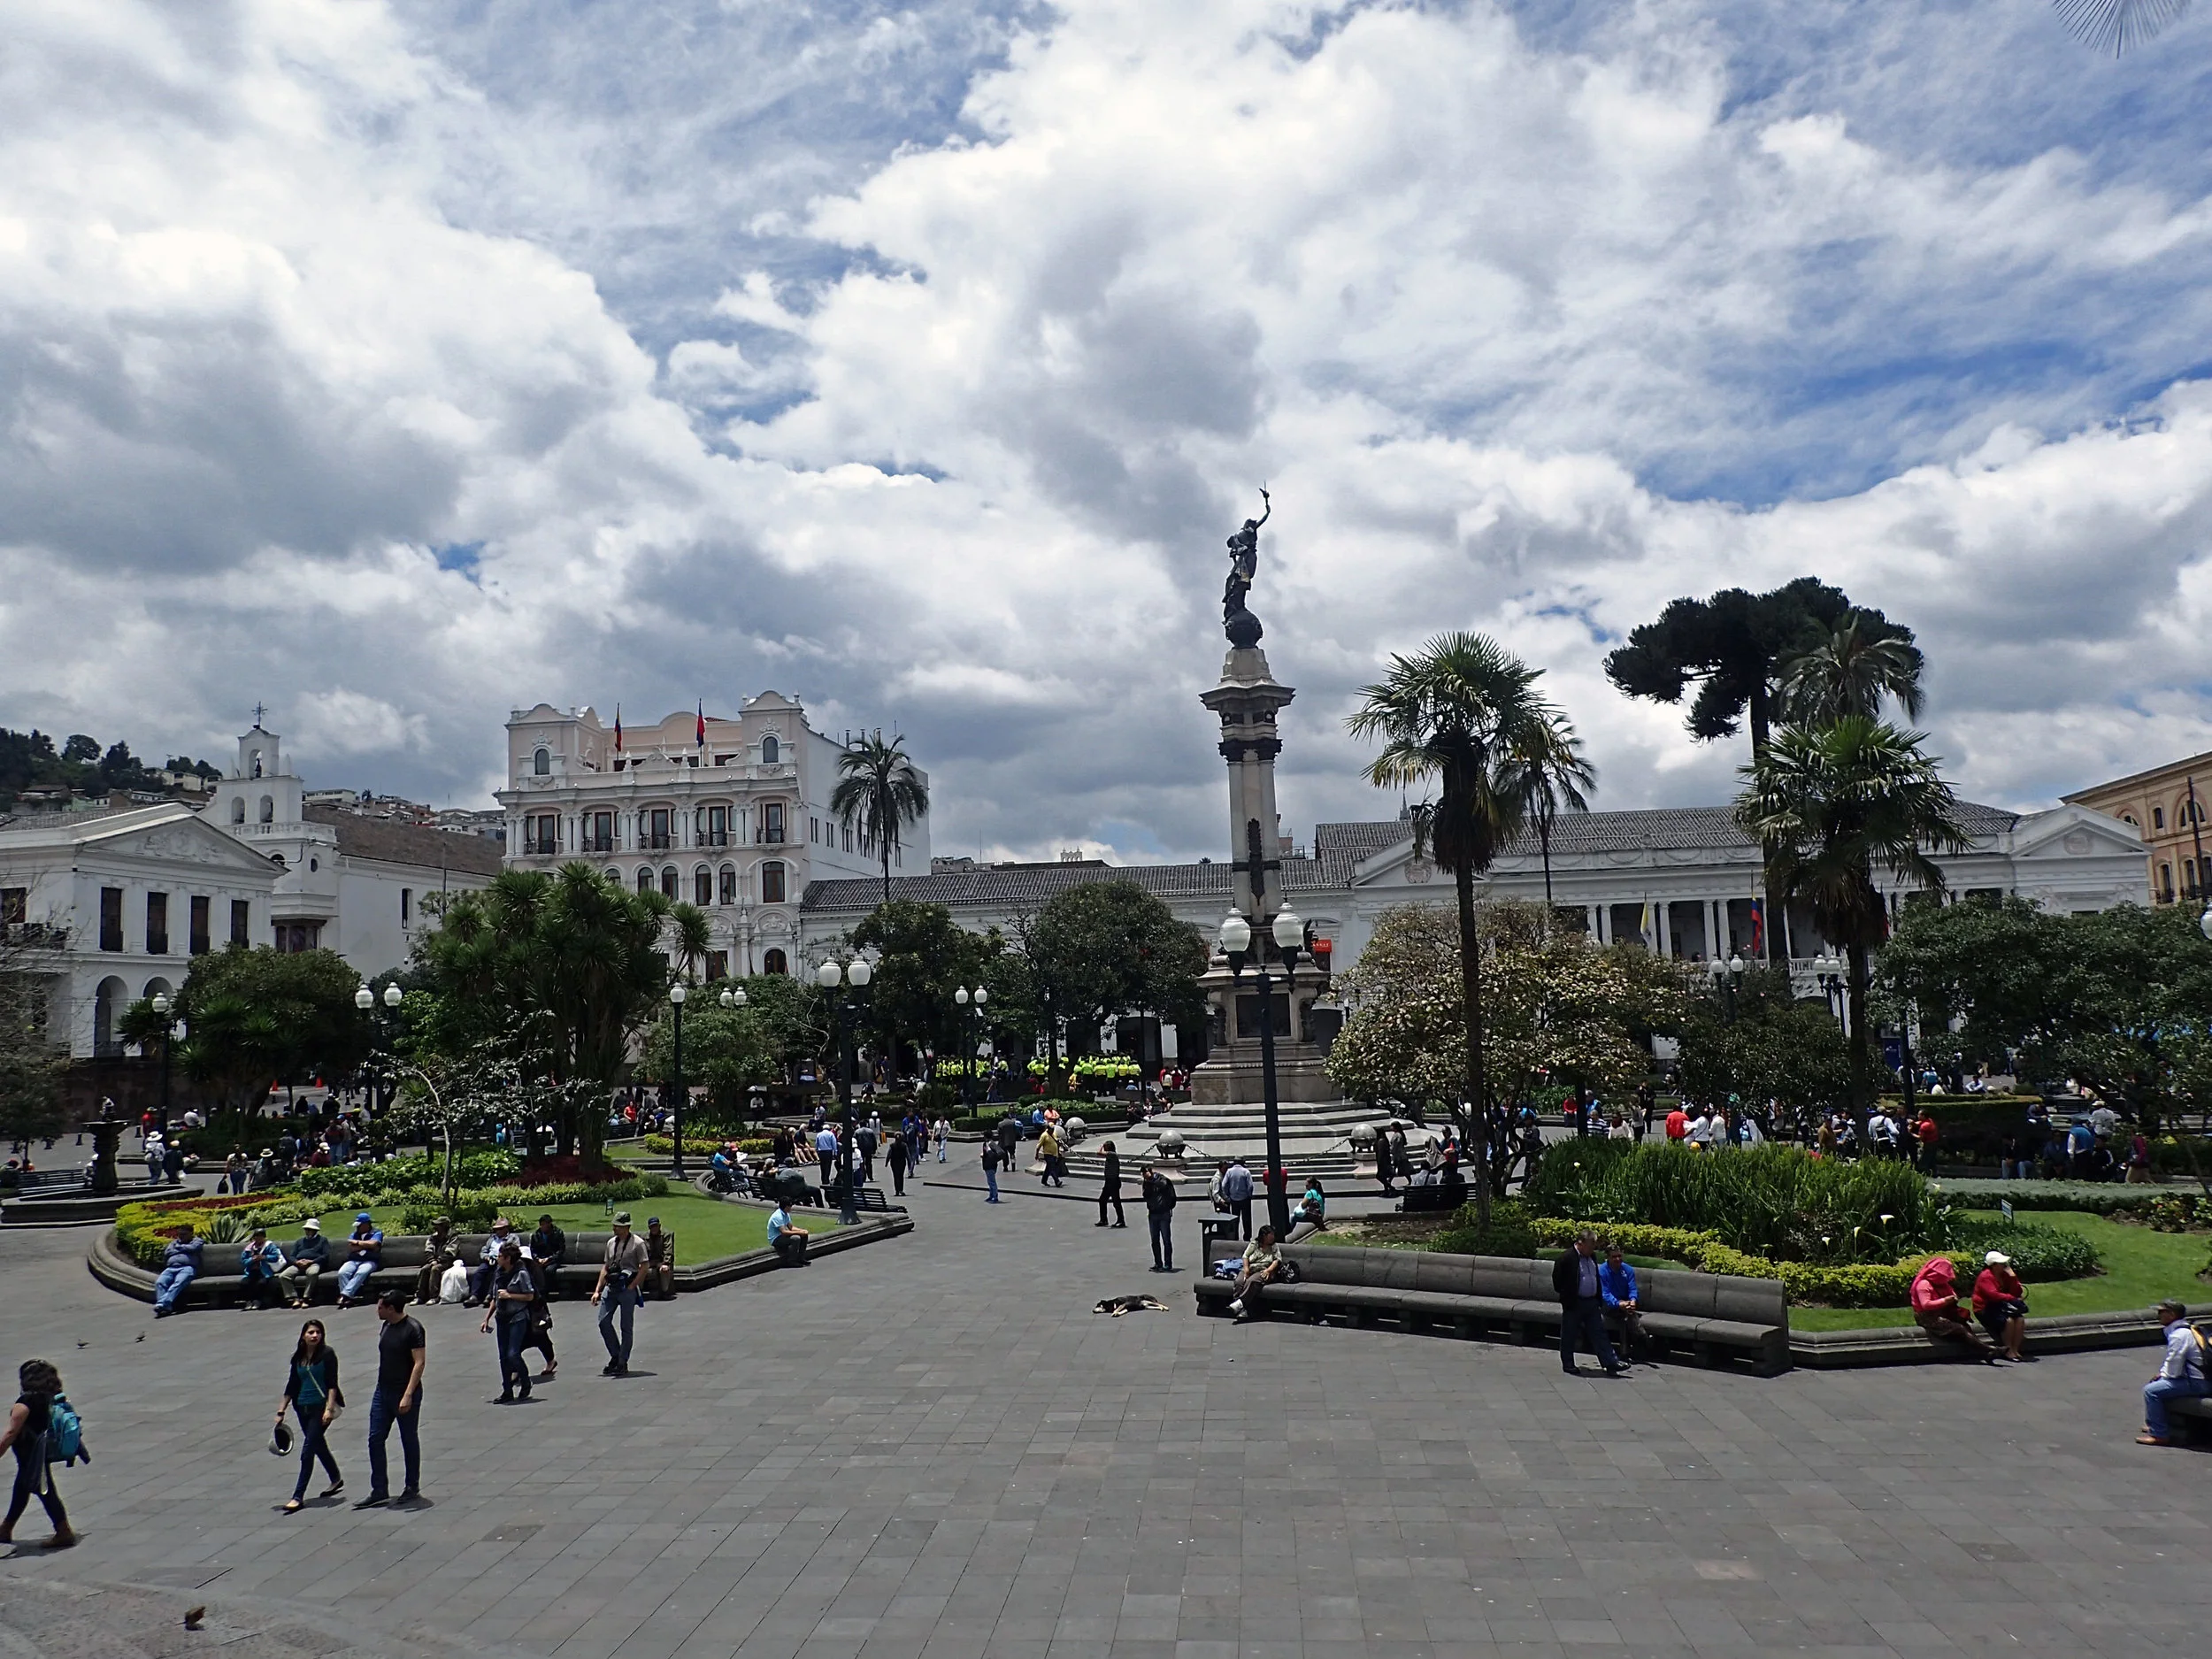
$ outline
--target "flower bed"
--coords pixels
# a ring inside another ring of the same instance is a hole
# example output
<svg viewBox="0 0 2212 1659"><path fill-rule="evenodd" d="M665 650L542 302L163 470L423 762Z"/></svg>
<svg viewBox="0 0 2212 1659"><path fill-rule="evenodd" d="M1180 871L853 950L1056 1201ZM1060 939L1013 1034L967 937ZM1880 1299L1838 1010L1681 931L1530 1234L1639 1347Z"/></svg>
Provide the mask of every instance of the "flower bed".
<svg viewBox="0 0 2212 1659"><path fill-rule="evenodd" d="M119 1245L142 1265L158 1266L166 1244L188 1220L211 1243L219 1245L242 1240L255 1225L274 1229L332 1211L400 1205L402 1231L425 1233L438 1216L449 1216L461 1232L483 1230L495 1215L540 1211L560 1203L636 1202L665 1195L671 1190L664 1177L648 1175L597 1182L503 1185L457 1191L449 1198L436 1186L365 1184L347 1189L242 1195L230 1198L142 1202L120 1207L115 1225ZM370 1166L364 1176L389 1166Z"/></svg>

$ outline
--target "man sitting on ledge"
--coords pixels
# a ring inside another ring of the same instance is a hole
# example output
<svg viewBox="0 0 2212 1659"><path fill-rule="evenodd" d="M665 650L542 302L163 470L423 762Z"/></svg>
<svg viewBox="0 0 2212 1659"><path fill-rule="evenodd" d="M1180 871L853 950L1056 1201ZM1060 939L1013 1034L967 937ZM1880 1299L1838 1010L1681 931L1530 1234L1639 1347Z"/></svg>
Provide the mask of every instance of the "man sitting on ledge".
<svg viewBox="0 0 2212 1659"><path fill-rule="evenodd" d="M792 1225L784 1200L780 1198L767 1225L768 1242L787 1266L805 1265L808 1232Z"/></svg>

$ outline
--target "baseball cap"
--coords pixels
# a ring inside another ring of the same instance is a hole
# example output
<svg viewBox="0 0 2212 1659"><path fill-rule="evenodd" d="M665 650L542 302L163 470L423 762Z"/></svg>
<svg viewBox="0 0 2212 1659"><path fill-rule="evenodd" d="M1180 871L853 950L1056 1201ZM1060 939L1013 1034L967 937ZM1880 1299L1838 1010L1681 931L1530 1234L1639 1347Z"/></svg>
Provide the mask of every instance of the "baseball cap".
<svg viewBox="0 0 2212 1659"><path fill-rule="evenodd" d="M1985 1265L2009 1265L2011 1257L2001 1251L1993 1249L1985 1253Z"/></svg>
<svg viewBox="0 0 2212 1659"><path fill-rule="evenodd" d="M659 1217L649 1217L648 1221L648 1226L659 1225Z"/></svg>
<svg viewBox="0 0 2212 1659"><path fill-rule="evenodd" d="M356 1220L357 1224L372 1222L373 1218L370 1212L365 1211L357 1214Z"/></svg>

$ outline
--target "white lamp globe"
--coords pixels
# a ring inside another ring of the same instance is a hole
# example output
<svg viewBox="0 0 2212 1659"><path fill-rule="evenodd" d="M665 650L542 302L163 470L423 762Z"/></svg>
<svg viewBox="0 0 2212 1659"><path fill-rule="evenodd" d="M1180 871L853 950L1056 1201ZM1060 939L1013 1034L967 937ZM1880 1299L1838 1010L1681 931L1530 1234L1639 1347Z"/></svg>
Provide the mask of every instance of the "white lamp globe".
<svg viewBox="0 0 2212 1659"><path fill-rule="evenodd" d="M824 988L830 989L837 987L842 980L842 971L837 963L833 960L824 962L818 970L816 977L818 984Z"/></svg>
<svg viewBox="0 0 2212 1659"><path fill-rule="evenodd" d="M1232 912L1221 923L1217 934L1217 941L1224 951L1232 955L1243 953L1251 943L1251 927L1240 915Z"/></svg>
<svg viewBox="0 0 2212 1659"><path fill-rule="evenodd" d="M1286 952L1302 949L1304 939L1304 922L1294 912L1286 908L1274 918L1271 929L1273 939L1279 949Z"/></svg>
<svg viewBox="0 0 2212 1659"><path fill-rule="evenodd" d="M355 1005L359 1010L367 1011L374 1005L374 995L365 984L357 988L354 997Z"/></svg>
<svg viewBox="0 0 2212 1659"><path fill-rule="evenodd" d="M865 988L871 981L872 975L872 967L865 958L856 958L848 967L846 972L849 983L856 988Z"/></svg>

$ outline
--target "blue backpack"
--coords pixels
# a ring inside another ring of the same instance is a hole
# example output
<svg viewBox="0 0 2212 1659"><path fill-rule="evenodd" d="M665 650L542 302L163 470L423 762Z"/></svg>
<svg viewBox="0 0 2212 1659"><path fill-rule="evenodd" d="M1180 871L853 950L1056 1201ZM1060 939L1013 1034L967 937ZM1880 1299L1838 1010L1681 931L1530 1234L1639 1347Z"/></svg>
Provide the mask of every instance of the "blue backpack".
<svg viewBox="0 0 2212 1659"><path fill-rule="evenodd" d="M81 1419L64 1395L55 1394L49 1403L49 1461L73 1464L81 1459L88 1464L92 1461L83 1444Z"/></svg>

